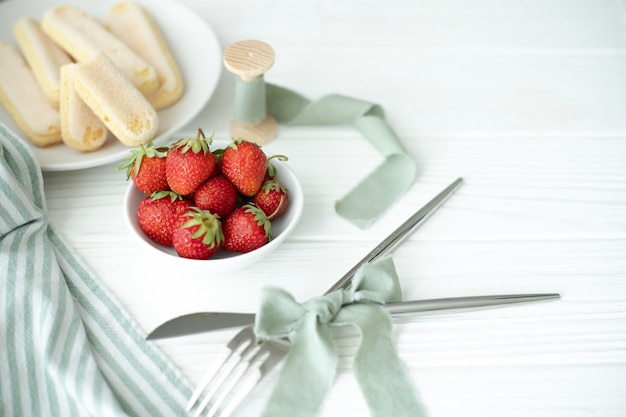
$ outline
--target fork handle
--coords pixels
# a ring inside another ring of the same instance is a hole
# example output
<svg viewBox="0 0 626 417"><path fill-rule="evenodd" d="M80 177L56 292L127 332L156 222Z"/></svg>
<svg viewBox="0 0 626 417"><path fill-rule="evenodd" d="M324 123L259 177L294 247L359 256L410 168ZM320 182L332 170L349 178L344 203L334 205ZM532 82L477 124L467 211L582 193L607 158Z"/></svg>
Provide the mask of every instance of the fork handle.
<svg viewBox="0 0 626 417"><path fill-rule="evenodd" d="M394 231L382 241L331 287L327 290L325 294L344 288L349 287L350 281L358 269L364 265L373 261L391 252L396 248L444 202L451 193L457 189L463 181L463 178L458 178L410 217Z"/></svg>
<svg viewBox="0 0 626 417"><path fill-rule="evenodd" d="M414 313L419 312L433 311L453 309L485 307L533 301L541 301L561 298L559 293L544 293L542 294L513 294L463 297L432 299L428 300L416 300L401 302L390 303L383 305L393 317L394 319L407 317Z"/></svg>

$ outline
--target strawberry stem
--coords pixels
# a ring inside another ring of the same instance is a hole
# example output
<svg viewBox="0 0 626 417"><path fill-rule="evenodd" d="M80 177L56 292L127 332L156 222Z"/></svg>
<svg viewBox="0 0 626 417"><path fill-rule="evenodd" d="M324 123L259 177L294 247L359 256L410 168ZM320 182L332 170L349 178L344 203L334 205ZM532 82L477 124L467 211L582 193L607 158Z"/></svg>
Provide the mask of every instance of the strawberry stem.
<svg viewBox="0 0 626 417"><path fill-rule="evenodd" d="M280 155L281 154L277 155L273 155L267 158L268 160L268 161L275 158L281 161L287 161L288 159L288 157L284 155Z"/></svg>
<svg viewBox="0 0 626 417"><path fill-rule="evenodd" d="M284 203L285 199L285 198L284 194L281 194L280 200L278 205L274 212L271 215L267 216L267 219L271 221L272 220L273 220L275 216L279 213Z"/></svg>
<svg viewBox="0 0 626 417"><path fill-rule="evenodd" d="M209 145L212 143L215 133L214 131L211 136L206 138L202 129L198 129L198 134L197 132L196 138L183 138L174 143L173 147L180 148L180 153L184 154L190 150L194 153L197 154L202 151L205 155L210 152Z"/></svg>
<svg viewBox="0 0 626 417"><path fill-rule="evenodd" d="M282 155L274 155L272 156L267 158L266 168L268 173L269 177L274 178L276 174L276 169L270 162L271 159L277 159L281 161L287 161L289 157Z"/></svg>

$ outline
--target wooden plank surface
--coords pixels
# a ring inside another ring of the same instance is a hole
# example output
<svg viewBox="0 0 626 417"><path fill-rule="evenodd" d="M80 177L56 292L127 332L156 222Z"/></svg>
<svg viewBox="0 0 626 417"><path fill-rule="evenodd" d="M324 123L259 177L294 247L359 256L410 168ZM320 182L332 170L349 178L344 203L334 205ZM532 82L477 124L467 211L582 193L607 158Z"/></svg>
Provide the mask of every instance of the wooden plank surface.
<svg viewBox="0 0 626 417"><path fill-rule="evenodd" d="M381 161L381 156L350 127L280 127L277 139L266 149L287 154L305 189L305 209L299 227L281 248L251 269L210 276L183 277L172 266L159 264L130 237L121 217L125 179L113 164L80 172L48 172L44 174L51 221L146 330L175 315L198 310L255 311L260 289L269 284L284 287L302 301L320 293L390 231L459 175L466 184L393 255L407 299L522 292L561 292L561 301L457 314L428 314L394 328L397 344L431 416L505 416L620 417L626 415L626 200L626 34L624 1L533 1L447 0L286 3L268 0L254 3L184 1L213 26L223 46L240 39L255 38L269 43L276 49L276 63L265 79L295 89L312 98L338 92L381 104L420 170L410 191L372 228L362 232L335 215L332 204ZM217 363L222 346L234 332L222 332L157 342L194 384L208 368ZM359 339L353 331L337 331L340 366L337 382L322 412L323 417L368 415L351 371L351 357ZM214 96L200 116L188 125L188 132L200 127L226 138L235 81L226 71ZM272 376L252 398L240 415L256 416L276 376Z"/></svg>

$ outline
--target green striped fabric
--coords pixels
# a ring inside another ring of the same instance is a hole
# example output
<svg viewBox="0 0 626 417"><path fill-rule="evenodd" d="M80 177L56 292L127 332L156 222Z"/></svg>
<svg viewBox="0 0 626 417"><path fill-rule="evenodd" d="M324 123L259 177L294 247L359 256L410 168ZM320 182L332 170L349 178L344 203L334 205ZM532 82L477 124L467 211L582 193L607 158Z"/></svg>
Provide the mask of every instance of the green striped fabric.
<svg viewBox="0 0 626 417"><path fill-rule="evenodd" d="M40 168L30 148L0 123L0 416L64 416L151 416L185 416L184 406L191 393L188 382L163 354L152 343L145 340L145 335L121 305L87 268L49 224Z"/></svg>

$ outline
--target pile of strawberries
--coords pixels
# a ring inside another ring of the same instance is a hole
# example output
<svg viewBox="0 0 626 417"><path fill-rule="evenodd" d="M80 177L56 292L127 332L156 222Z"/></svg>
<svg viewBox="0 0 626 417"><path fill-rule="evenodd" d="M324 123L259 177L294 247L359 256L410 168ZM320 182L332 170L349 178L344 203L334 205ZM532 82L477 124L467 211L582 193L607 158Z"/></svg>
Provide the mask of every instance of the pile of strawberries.
<svg viewBox="0 0 626 417"><path fill-rule="evenodd" d="M195 259L208 259L219 250L238 252L250 252L268 243L272 238L271 222L283 214L289 203L289 191L276 178L276 168L268 162L273 158L287 160L282 154L268 158L262 149L254 143L240 139L233 139L229 145L223 149L210 150L213 137L206 138L200 128L195 138L183 138L168 146L156 147L151 143L132 151L129 157L119 168L127 170L127 180L131 178L137 188L147 196L139 204L137 212L139 226L151 240L165 246L172 246L180 257Z"/></svg>

